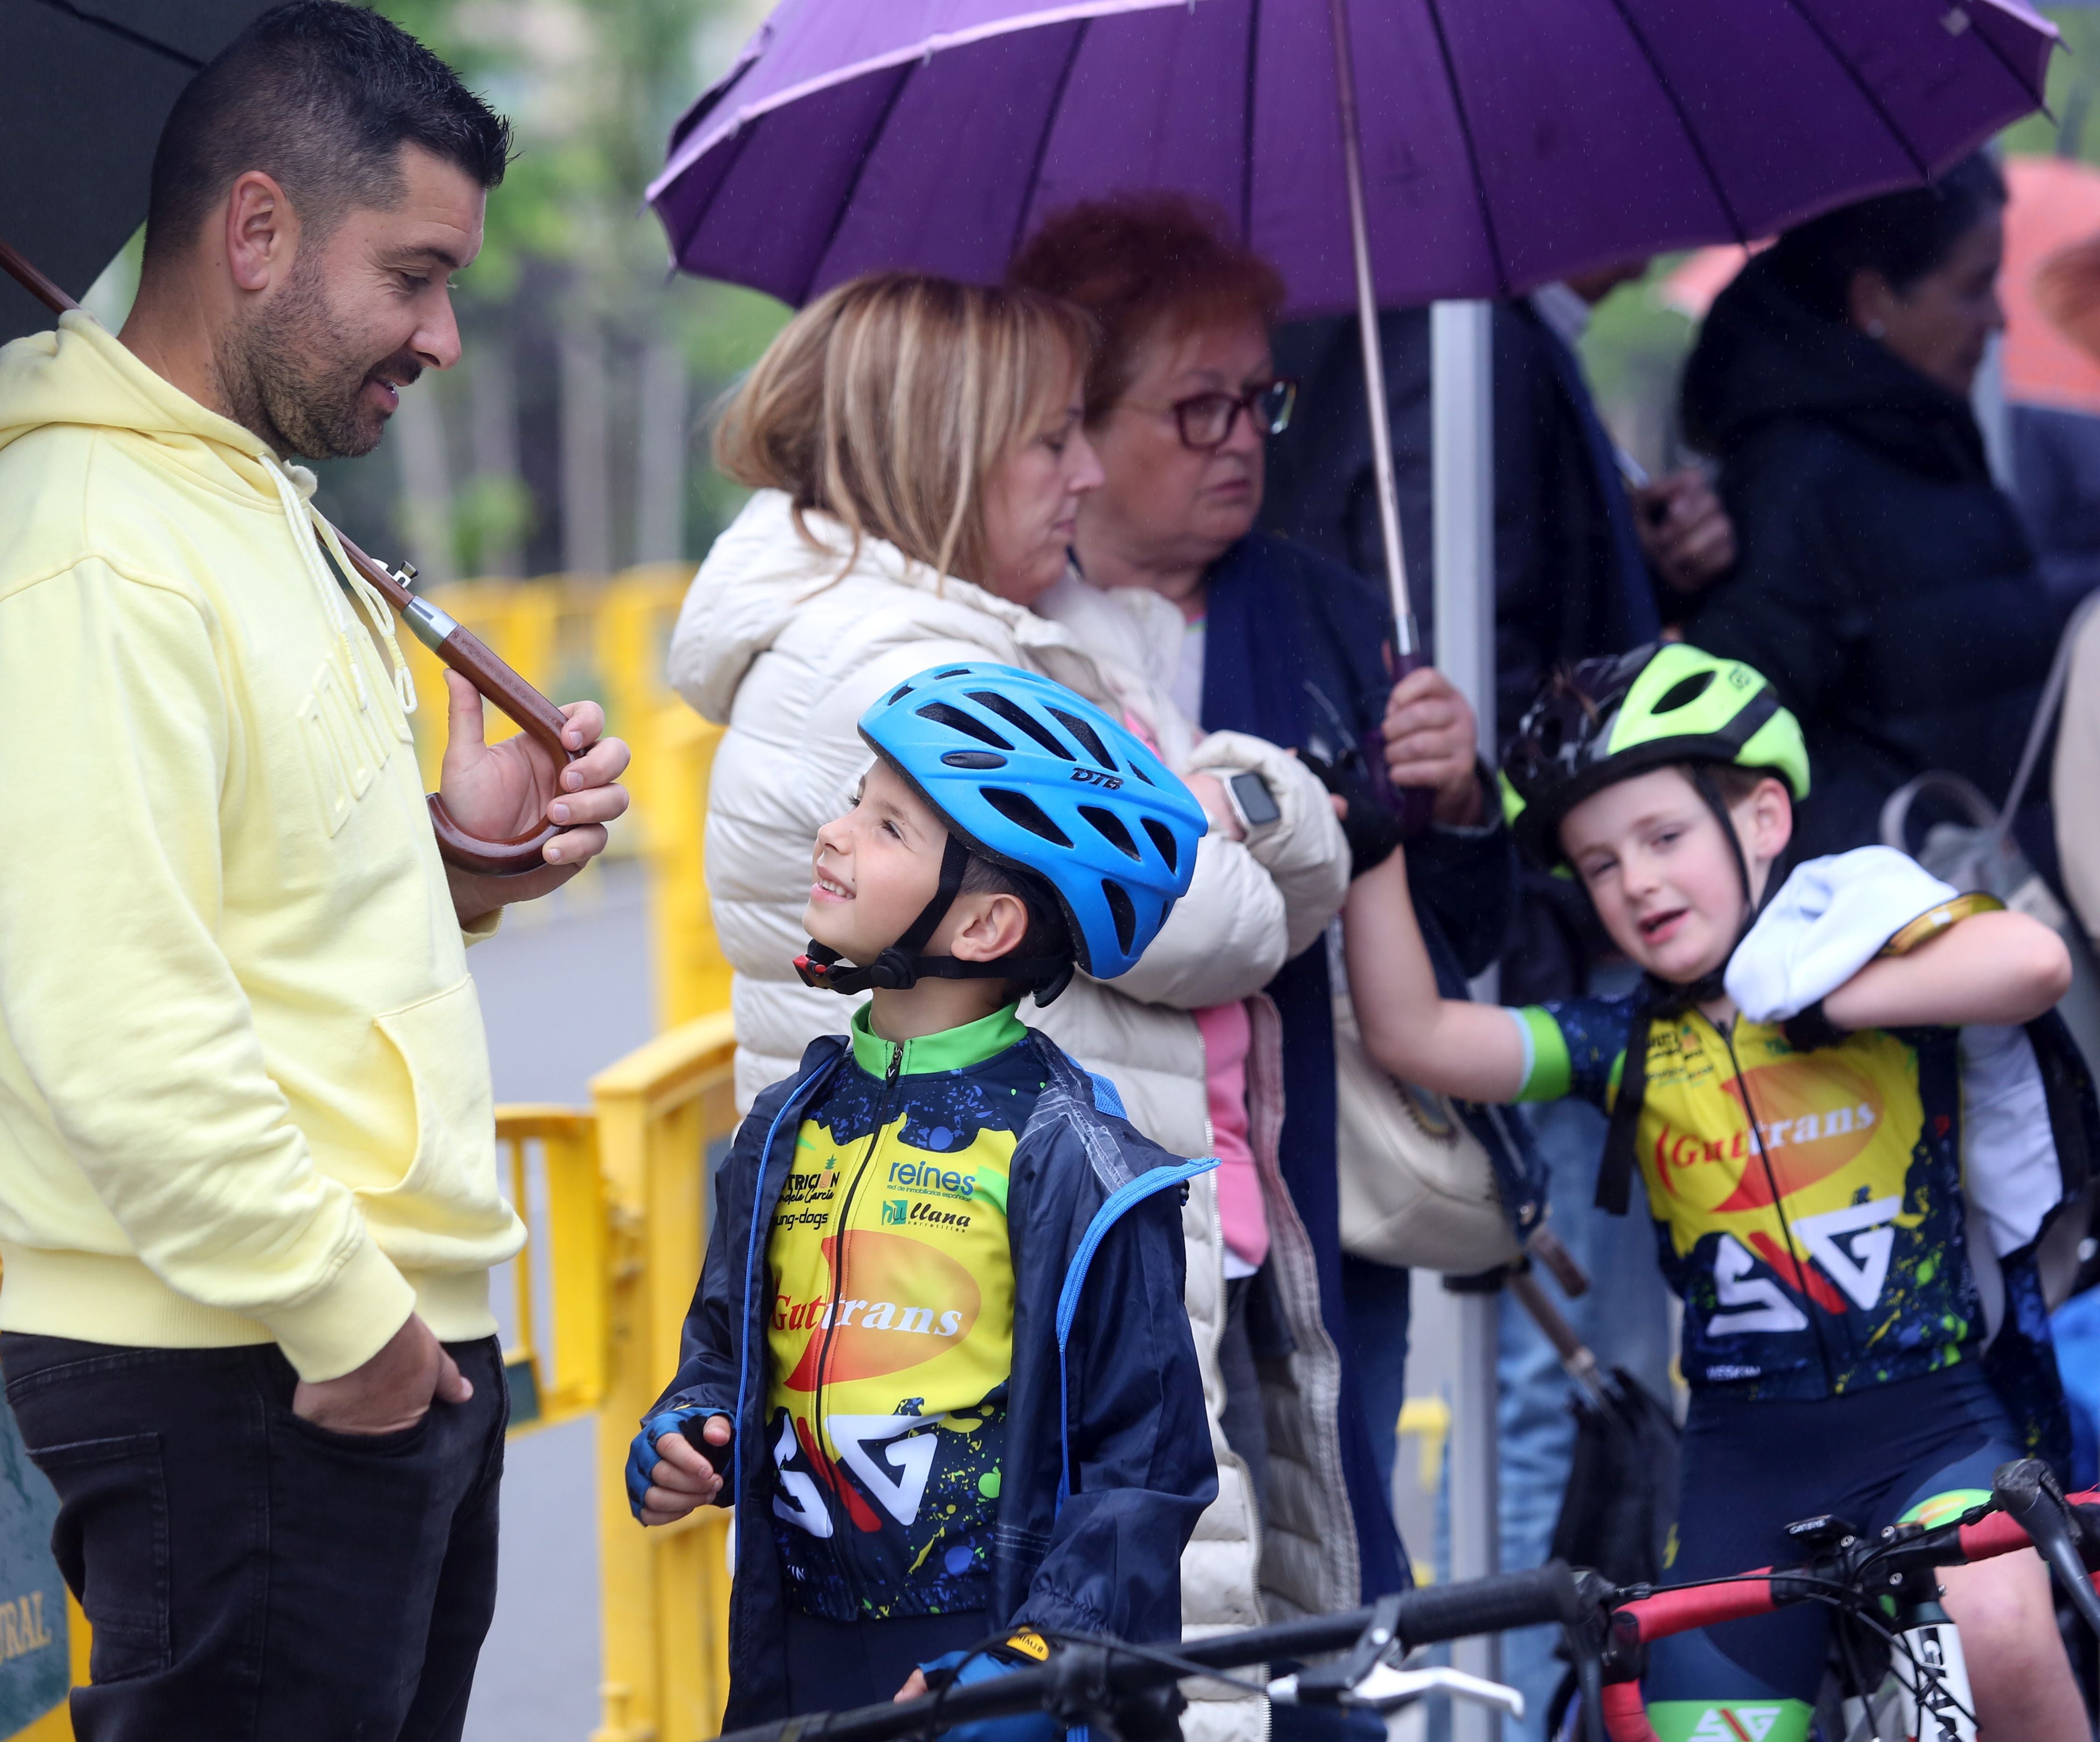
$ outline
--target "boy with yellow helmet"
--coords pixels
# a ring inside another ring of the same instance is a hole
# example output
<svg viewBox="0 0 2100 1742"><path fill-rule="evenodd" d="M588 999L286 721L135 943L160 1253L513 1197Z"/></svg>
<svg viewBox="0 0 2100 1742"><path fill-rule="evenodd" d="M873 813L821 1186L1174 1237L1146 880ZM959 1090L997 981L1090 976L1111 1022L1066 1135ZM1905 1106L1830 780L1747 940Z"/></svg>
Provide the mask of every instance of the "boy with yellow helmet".
<svg viewBox="0 0 2100 1742"><path fill-rule="evenodd" d="M1988 1491L1995 1466L2031 1449L1987 1376L1979 1264L2005 1289L2003 1350L2032 1354L2040 1304L2032 1243L2062 1193L2033 1049L2019 1028L2047 1016L2070 978L2067 952L2047 927L1938 882L1904 855L1877 847L1805 864L1770 890L1811 777L1800 728L1760 673L1679 644L1587 662L1551 684L1522 720L1504 769L1505 809L1521 851L1579 880L1615 945L1644 975L1635 994L1511 1009L1438 998L1397 855L1357 881L1346 916L1349 982L1367 1048L1393 1074L1462 1099L1501 1103L1582 1096L1611 1116L1598 1204L1622 1214L1639 1168L1666 1279L1684 1303L1681 1366L1693 1396L1684 1434L1680 1522L1667 1577L1690 1581L1790 1560L1785 1525L1824 1512L1870 1529ZM1807 1736L1828 1643L1824 1612L1807 1605L1658 1645L1643 1678L1650 1717L1662 1742L1736 1733L1794 1742ZM2083 1707L2054 1626L2046 1573L2032 1555L1947 1572L1947 1606L1963 1630L1984 1732L2067 1742L2086 1735ZM1982 1085L2009 1141L1964 1182L1964 1117ZM1972 1255L1964 1206L1985 1202L2001 1253Z"/></svg>

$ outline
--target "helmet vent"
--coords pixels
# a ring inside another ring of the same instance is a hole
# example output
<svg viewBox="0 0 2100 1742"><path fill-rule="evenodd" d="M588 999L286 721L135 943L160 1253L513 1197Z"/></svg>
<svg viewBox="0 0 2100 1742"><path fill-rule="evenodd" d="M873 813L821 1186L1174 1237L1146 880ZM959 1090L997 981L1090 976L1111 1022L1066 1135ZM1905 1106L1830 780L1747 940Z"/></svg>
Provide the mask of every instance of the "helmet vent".
<svg viewBox="0 0 2100 1742"><path fill-rule="evenodd" d="M890 695L886 705L893 706L913 692L914 686L909 682L900 686Z"/></svg>
<svg viewBox="0 0 2100 1742"><path fill-rule="evenodd" d="M969 667L948 668L933 674L931 681L938 681L971 674Z"/></svg>
<svg viewBox="0 0 2100 1742"><path fill-rule="evenodd" d="M1691 674L1666 690L1652 706L1650 712L1655 715L1671 712L1687 706L1701 696L1711 686L1716 673L1709 669Z"/></svg>
<svg viewBox="0 0 2100 1742"><path fill-rule="evenodd" d="M1134 862L1142 862L1142 853L1122 820L1111 812L1096 806L1079 805L1079 812L1098 832L1121 853Z"/></svg>
<svg viewBox="0 0 2100 1742"><path fill-rule="evenodd" d="M1007 820L1042 839L1063 848L1070 848L1074 843L1039 806L1025 795L1007 789L988 787L982 789L983 798Z"/></svg>
<svg viewBox="0 0 2100 1742"><path fill-rule="evenodd" d="M973 770L991 770L1007 765L1008 757L994 751L965 751L945 752L941 758L942 763L950 767Z"/></svg>
<svg viewBox="0 0 2100 1742"><path fill-rule="evenodd" d="M989 726L967 713L945 703L933 702L921 705L915 712L920 717L959 731L1001 750L1012 750L1013 745Z"/></svg>
<svg viewBox="0 0 2100 1742"><path fill-rule="evenodd" d="M969 698L1028 736L1048 752L1067 761L1076 761L1070 749L1026 711L1006 696L995 691L972 692Z"/></svg>
<svg viewBox="0 0 2100 1742"><path fill-rule="evenodd" d="M1092 726L1082 717L1052 706L1047 710L1074 734L1101 767L1111 772L1121 772Z"/></svg>
<svg viewBox="0 0 2100 1742"><path fill-rule="evenodd" d="M1103 879L1102 889L1109 907L1120 950L1126 956L1130 953L1136 935L1136 916L1133 905L1127 892L1113 880Z"/></svg>
<svg viewBox="0 0 2100 1742"><path fill-rule="evenodd" d="M1170 873L1178 873L1178 850L1172 832L1155 818L1147 817L1143 819L1143 827L1162 858Z"/></svg>

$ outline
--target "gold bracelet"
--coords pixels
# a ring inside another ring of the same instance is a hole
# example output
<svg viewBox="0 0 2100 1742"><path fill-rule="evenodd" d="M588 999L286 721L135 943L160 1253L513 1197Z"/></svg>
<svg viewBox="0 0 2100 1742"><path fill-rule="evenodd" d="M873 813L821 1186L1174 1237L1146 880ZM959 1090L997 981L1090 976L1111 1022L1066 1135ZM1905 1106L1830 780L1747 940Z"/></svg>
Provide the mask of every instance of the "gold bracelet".
<svg viewBox="0 0 2100 1742"><path fill-rule="evenodd" d="M1965 919L1979 913L2004 911L2005 904L1996 897L1983 893L1971 893L1958 896L1928 911L1896 931L1877 954L1882 957L1902 956Z"/></svg>

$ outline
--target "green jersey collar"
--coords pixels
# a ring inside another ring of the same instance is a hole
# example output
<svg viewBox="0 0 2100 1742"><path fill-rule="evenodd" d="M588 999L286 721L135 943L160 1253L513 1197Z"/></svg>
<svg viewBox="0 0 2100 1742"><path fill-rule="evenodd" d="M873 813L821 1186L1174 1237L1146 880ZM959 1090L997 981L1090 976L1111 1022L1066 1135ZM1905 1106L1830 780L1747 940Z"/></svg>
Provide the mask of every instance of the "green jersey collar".
<svg viewBox="0 0 2100 1742"><path fill-rule="evenodd" d="M870 1006L863 1003L851 1017L850 1039L856 1064L871 1076L887 1077L896 1063L898 1074L925 1074L967 1069L989 1061L1026 1038L1028 1030L1016 1017L1016 1005L1010 1005L976 1021L896 1044L873 1034L869 1021Z"/></svg>

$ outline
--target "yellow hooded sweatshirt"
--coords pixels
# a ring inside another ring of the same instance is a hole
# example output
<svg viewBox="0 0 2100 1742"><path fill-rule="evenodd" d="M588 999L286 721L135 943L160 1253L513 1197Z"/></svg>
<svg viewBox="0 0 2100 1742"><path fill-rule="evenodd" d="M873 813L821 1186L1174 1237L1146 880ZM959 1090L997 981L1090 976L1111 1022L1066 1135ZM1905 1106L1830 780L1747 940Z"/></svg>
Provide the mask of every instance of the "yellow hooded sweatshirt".
<svg viewBox="0 0 2100 1742"><path fill-rule="evenodd" d="M0 844L0 1328L137 1346L211 1347L276 1342L304 1378L338 1377L368 1359L414 1309L446 1340L492 1334L487 1272L520 1248L524 1232L498 1190L486 1042L395 677L368 621L324 563L307 502L314 480L153 373L87 315L68 314L58 328L0 349L0 694L9 723L11 820Z"/></svg>

